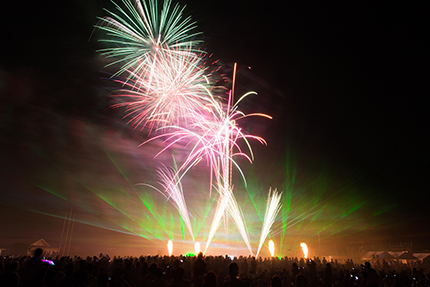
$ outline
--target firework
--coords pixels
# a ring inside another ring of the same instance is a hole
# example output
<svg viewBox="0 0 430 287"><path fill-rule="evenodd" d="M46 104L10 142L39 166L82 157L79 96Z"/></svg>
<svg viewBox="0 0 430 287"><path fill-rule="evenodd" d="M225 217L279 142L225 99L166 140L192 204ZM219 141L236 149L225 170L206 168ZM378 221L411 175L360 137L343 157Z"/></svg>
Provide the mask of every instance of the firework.
<svg viewBox="0 0 430 287"><path fill-rule="evenodd" d="M200 249L201 251L200 247L200 243L199 242L195 242L195 244L194 245L196 254L199 254L201 252Z"/></svg>
<svg viewBox="0 0 430 287"><path fill-rule="evenodd" d="M239 166L233 158L236 156L242 156L252 162L253 158L252 149L248 139L255 139L261 143L266 144L263 138L257 136L245 134L237 124L238 121L250 116L260 116L271 118L270 116L258 113L250 114L245 114L237 109L237 104L247 96L256 93L250 92L242 96L235 105L232 105L232 93L230 92L227 105L218 102L211 96L210 104L205 106L206 114L199 112L189 113L199 118L194 123L187 127L169 127L173 131L160 134L152 138L143 144L158 138L165 138L165 146L156 156L165 151L175 144L181 141L194 142L186 160L178 170L178 172L182 172L182 177L192 167L201 161L202 158L206 158L212 171L211 174L215 178L215 182L210 183L217 188L219 195L218 204L206 246L206 251L226 211L233 219L251 254L252 252L242 214L233 194L231 184L231 177L232 165L234 165L240 173L245 183L247 182ZM250 156L242 150L238 143L240 139L244 140L249 150Z"/></svg>
<svg viewBox="0 0 430 287"><path fill-rule="evenodd" d="M219 193L219 199L215 214L208 237L206 245L205 254L220 224L223 216L227 216L227 214L231 216L251 255L253 255L245 222L243 219L243 214L240 208L235 199L232 189L228 188L227 189ZM222 191L224 188L222 186Z"/></svg>
<svg viewBox="0 0 430 287"><path fill-rule="evenodd" d="M119 64L120 68L113 76L124 87L113 95L119 99L114 108L125 108L125 117L133 127L148 128L149 132L156 130L160 133L153 137L149 141L161 138L165 139L165 145L160 154L178 142L187 142L191 149L185 161L175 170L164 167L158 172L163 189L158 191L173 203L180 213L194 240L194 237L182 189L181 180L188 170L205 158L210 166L210 187L214 186L219 193L218 204L206 246L207 249L223 217L231 216L251 254L252 250L242 212L233 194L232 177L233 164L240 173L246 185L245 176L234 158L239 155L253 162L253 153L248 139L255 139L263 144L267 143L261 137L245 134L237 124L239 120L251 116L271 117L264 114L245 114L238 110L238 104L247 96L255 92L247 93L234 104L234 85L236 73L233 74L233 86L226 103L212 95L209 88L210 81L206 68L202 65L203 57L193 38L200 33L195 32L196 25L189 17L183 18L184 9L178 5L172 6L170 0L165 1L162 7L154 0L146 2L123 0L124 8L114 3L117 12L107 11L108 17L100 18L98 28L106 32L107 38L101 41L113 46L100 50L101 54L112 61L107 66ZM238 140L243 140L248 148L249 156L238 144Z"/></svg>
<svg viewBox="0 0 430 287"><path fill-rule="evenodd" d="M269 251L271 255L271 257L273 257L275 252L275 246L273 240L269 240Z"/></svg>
<svg viewBox="0 0 430 287"><path fill-rule="evenodd" d="M173 252L173 241L171 240L169 240L167 245L168 251L169 256L171 256Z"/></svg>
<svg viewBox="0 0 430 287"><path fill-rule="evenodd" d="M116 75L123 73L132 68L140 71L146 68L145 64L151 63L159 54L166 53L173 53L179 49L193 47L200 42L193 39L201 33L194 32L197 26L195 22L192 22L191 17L184 18L184 12L185 6L181 8L179 3L172 7L170 0L165 0L162 7L156 0L141 1L123 0L124 8L112 1L116 8L116 13L105 9L109 16L99 18L100 22L96 27L106 32L107 39L99 40L111 46L100 50L101 54L112 61L108 66L120 64L121 67Z"/></svg>
<svg viewBox="0 0 430 287"><path fill-rule="evenodd" d="M304 256L304 258L308 258L308 248L306 243L300 243L300 245L302 249Z"/></svg>
<svg viewBox="0 0 430 287"><path fill-rule="evenodd" d="M169 200L173 203L175 207L179 212L187 227L193 240L194 240L194 235L185 199L181 182L178 179L177 174L172 168L168 168L163 165L158 171L159 178L159 182L162 187L161 190L157 188L147 184L142 184L153 188L165 196ZM174 159L174 165L176 168L176 163Z"/></svg>
<svg viewBox="0 0 430 287"><path fill-rule="evenodd" d="M200 114L195 112L203 110L205 105L213 101L208 94L208 78L205 68L201 66L201 60L199 56L193 53L179 53L171 55L162 55L153 63L144 65L145 69L140 70L132 69L128 70L130 79L116 80L122 84L124 88L115 92L113 96L119 101L111 107L116 108L125 108L125 117L134 128L141 127L141 131L146 126L150 131L156 128L168 126L186 126L198 120Z"/></svg>
<svg viewBox="0 0 430 287"><path fill-rule="evenodd" d="M259 246L256 255L257 256L259 255L261 248L266 238L271 230L271 228L282 206L280 203L281 195L282 197L282 192L278 193L276 189L272 192L272 191L273 190L269 189L265 214L262 231L261 234Z"/></svg>
<svg viewBox="0 0 430 287"><path fill-rule="evenodd" d="M187 157L183 164L179 167L178 172L184 171L183 175L192 167L199 163L205 157L211 169L211 173L218 181L216 185L219 187L224 185L224 189L218 188L222 192L226 191L230 181L230 163L236 167L246 184L246 179L240 167L234 159L234 157L239 156L245 157L251 163L254 158L249 139L253 139L263 144L267 145L266 141L261 137L244 133L237 123L238 121L251 116L260 116L272 119L268 115L259 113L245 114L237 109L237 103L231 108L231 93L230 93L228 105L224 105L218 101L211 95L209 104L205 105L203 112L190 111L189 116L196 119L193 123L185 127L177 126L164 127L158 130L162 131L169 128L171 131L155 136L141 144L142 145L158 139L164 139L165 146L154 156L156 157L181 141L191 147ZM243 151L237 142L242 139L246 144L250 155ZM238 102L249 95L256 94L255 92L250 92L242 96ZM215 185L211 179L210 186Z"/></svg>

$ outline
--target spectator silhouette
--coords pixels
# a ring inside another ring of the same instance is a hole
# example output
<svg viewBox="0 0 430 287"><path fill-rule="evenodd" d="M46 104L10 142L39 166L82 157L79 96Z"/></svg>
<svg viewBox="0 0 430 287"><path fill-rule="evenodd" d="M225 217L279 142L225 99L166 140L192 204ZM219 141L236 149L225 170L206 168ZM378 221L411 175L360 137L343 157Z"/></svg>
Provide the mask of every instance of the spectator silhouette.
<svg viewBox="0 0 430 287"><path fill-rule="evenodd" d="M24 268L25 268L24 272L23 285L25 287L27 286L32 287L42 287L43 285L43 281L45 272L45 268L47 264L42 261L43 249L39 248L37 248L34 252L34 256L25 264Z"/></svg>
<svg viewBox="0 0 430 287"><path fill-rule="evenodd" d="M239 273L239 267L237 263L235 262L231 262L233 263L230 263L228 272L229 276L229 280L223 284L223 287L246 287L248 286L247 282L244 281L238 278L237 277Z"/></svg>
<svg viewBox="0 0 430 287"><path fill-rule="evenodd" d="M156 271L158 267L159 266L155 263L152 263L149 268L149 274L147 274L144 278L143 282L143 286L146 287L150 286L153 280L154 281L156 278Z"/></svg>
<svg viewBox="0 0 430 287"><path fill-rule="evenodd" d="M327 287L331 287L333 284L333 280L334 282L332 267L330 263L326 263L326 267L324 271L325 275L324 280L324 286Z"/></svg>
<svg viewBox="0 0 430 287"><path fill-rule="evenodd" d="M293 262L292 265L292 270L293 278L297 278L296 277L300 272L300 271L296 262Z"/></svg>
<svg viewBox="0 0 430 287"><path fill-rule="evenodd" d="M150 286L153 287L166 287L168 286L167 282L163 277L163 269L161 268L157 268L155 274L156 275L156 279L153 281L152 281Z"/></svg>
<svg viewBox="0 0 430 287"><path fill-rule="evenodd" d="M193 267L193 279L194 287L201 287L203 283L204 276L206 273L206 264L204 260L203 259L203 254L201 251L198 255L197 260L194 262Z"/></svg>
<svg viewBox="0 0 430 287"><path fill-rule="evenodd" d="M64 271L65 275L63 278L58 281L58 286L63 287L70 287L75 285L76 281L74 277L72 277L73 271L74 271L74 267L73 263L68 263L70 264L65 265Z"/></svg>
<svg viewBox="0 0 430 287"><path fill-rule="evenodd" d="M302 274L298 274L295 278L295 285L298 287L308 287L308 281L306 277Z"/></svg>
<svg viewBox="0 0 430 287"><path fill-rule="evenodd" d="M6 287L12 287L19 286L20 282L20 278L18 274L19 266L19 262L15 261L13 261L6 264L4 270L5 268L4 273L3 272L0 276L0 285Z"/></svg>
<svg viewBox="0 0 430 287"><path fill-rule="evenodd" d="M254 273L254 275L257 271L257 262L255 257L252 257L251 264L251 273Z"/></svg>
<svg viewBox="0 0 430 287"><path fill-rule="evenodd" d="M49 267L46 273L46 276L44 281L45 287L54 287L58 286L58 281L57 283L56 277L58 272L58 268L56 266L53 266Z"/></svg>
<svg viewBox="0 0 430 287"><path fill-rule="evenodd" d="M248 263L246 257L241 265L241 267L240 267L242 271L241 271L243 275L244 276L246 276L244 277L248 276L248 267L249 269Z"/></svg>
<svg viewBox="0 0 430 287"><path fill-rule="evenodd" d="M203 287L217 287L218 285L217 277L215 273L211 271L205 275L205 281L203 285Z"/></svg>
<svg viewBox="0 0 430 287"><path fill-rule="evenodd" d="M363 285L369 287L377 287L378 285L378 277L377 273L371 266L370 262L365 262L365 268L363 272Z"/></svg>
<svg viewBox="0 0 430 287"><path fill-rule="evenodd" d="M88 271L84 269L81 269L74 273L74 277L76 281L75 285L72 286L74 287L86 287L90 276L89 275Z"/></svg>
<svg viewBox="0 0 430 287"><path fill-rule="evenodd" d="M119 267L117 267L113 270L109 286L112 287L127 287L130 285L124 280L123 276L123 272L121 268Z"/></svg>
<svg viewBox="0 0 430 287"><path fill-rule="evenodd" d="M272 287L282 287L282 282L280 277L276 275L272 277L270 285Z"/></svg>
<svg viewBox="0 0 430 287"><path fill-rule="evenodd" d="M170 287L191 287L191 283L190 281L185 279L184 277L185 273L185 271L182 267L178 267L174 272L174 278L170 284Z"/></svg>

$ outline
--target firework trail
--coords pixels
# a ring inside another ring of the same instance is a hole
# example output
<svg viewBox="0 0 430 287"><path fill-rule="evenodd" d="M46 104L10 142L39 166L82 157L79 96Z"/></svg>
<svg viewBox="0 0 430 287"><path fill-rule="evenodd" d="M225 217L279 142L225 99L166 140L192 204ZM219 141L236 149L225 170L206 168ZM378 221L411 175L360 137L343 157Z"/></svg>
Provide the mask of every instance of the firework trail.
<svg viewBox="0 0 430 287"><path fill-rule="evenodd" d="M205 113L199 111L189 112L198 119L194 123L186 127L165 127L160 129L169 128L171 131L163 133L150 139L142 144L158 139L164 138L165 142L165 146L155 157L164 152L178 142L186 142L189 146L191 143L191 149L185 161L179 168L177 172L183 174L179 178L179 182L189 169L197 164L205 157L211 169L211 185L215 186L219 194L218 204L206 246L206 251L226 211L233 219L241 235L252 254L248 236L242 213L236 201L230 185L231 179L231 163L237 168L246 183L246 180L239 166L233 158L236 156L242 156L252 162L253 158L252 149L248 139L254 139L265 145L265 140L259 136L245 134L237 124L238 121L250 116L262 116L268 118L272 117L261 113L245 114L237 109L237 104L247 96L256 93L250 92L242 96L235 105L231 106L232 96L230 91L227 106L218 101L211 95L210 100L210 104L205 105L204 109ZM250 156L242 150L238 143L239 139L244 140L249 150Z"/></svg>
<svg viewBox="0 0 430 287"><path fill-rule="evenodd" d="M246 117L258 115L270 118L271 117L263 114L251 114L247 115L237 110L237 104L248 95L253 94L253 92L246 94L232 107L232 92L230 91L227 105L224 109L222 105L217 104L213 105L212 115L214 115L214 121L200 121L199 124L204 125L202 130L205 131L204 136L199 142L205 141L204 150L206 155L212 155L211 159L216 172L215 176L219 194L219 198L217 207L209 235L207 241L205 252L206 252L226 211L232 218L251 254L253 254L250 244L247 229L243 219L242 211L237 203L233 193L233 187L231 186L232 164L236 166L246 183L245 178L240 168L232 158L237 155L246 157L251 163L253 159L253 155L251 147L247 139L252 138L256 139L262 143L267 143L260 137L244 134L237 124L237 121ZM239 139L243 139L248 146L251 157L242 151L237 142Z"/></svg>
<svg viewBox="0 0 430 287"><path fill-rule="evenodd" d="M225 212L226 213L231 216L238 230L250 252L251 255L253 255L246 226L243 218L243 214L238 204L237 203L231 188L227 188L225 191L223 186L222 189L224 191L219 191L219 196L218 203L214 217L208 237L205 249L205 254L222 220L223 216L226 216Z"/></svg>
<svg viewBox="0 0 430 287"><path fill-rule="evenodd" d="M138 71L145 69L145 65L152 62L156 59L158 54L165 53L177 53L181 50L189 51L190 47L195 47L200 41L193 40L201 32L193 32L197 27L195 22L191 22L191 17L184 18L184 12L185 6L181 8L179 3L172 7L171 0L165 0L161 9L161 5L155 0L144 1L136 0L123 0L126 9L112 1L116 8L116 13L105 9L109 16L101 18L96 28L105 31L108 38L99 40L113 46L99 50L103 56L113 61L106 66L110 66L118 64L122 65L120 69L115 75L118 75L130 69L134 69Z"/></svg>
<svg viewBox="0 0 430 287"><path fill-rule="evenodd" d="M181 182L178 179L177 174L174 170L163 165L158 171L159 178L159 182L162 187L161 190L153 186L146 184L142 184L150 187L156 190L165 196L168 200L172 201L172 202L175 207L179 212L187 227L194 242L194 235L190 219L188 210L185 199ZM176 163L174 160L174 165L176 168Z"/></svg>
<svg viewBox="0 0 430 287"><path fill-rule="evenodd" d="M266 209L261 234L259 246L257 251L256 256L258 256L263 244L271 230L271 228L282 206L280 202L282 196L282 192L277 192L277 188L273 192L270 188L268 193Z"/></svg>
<svg viewBox="0 0 430 287"><path fill-rule="evenodd" d="M177 172L182 172L182 177L192 167L199 163L205 157L211 169L211 173L217 181L217 187L224 186L224 189L219 189L223 195L223 190L226 190L229 183L230 169L230 162L237 168L246 184L246 179L240 167L233 158L237 156L245 157L251 164L254 158L249 139L253 139L267 146L266 140L258 136L245 134L237 124L238 121L251 116L260 116L272 119L268 115L259 113L245 114L237 109L237 103L232 109L229 104L224 106L212 96L210 104L204 106L204 112L194 111L190 111L190 117L195 117L194 123L185 127L177 126L169 126L160 128L159 131L170 130L153 137L140 145L146 144L157 139L163 139L165 146L154 156L156 157L178 143L187 144L191 148L185 161L179 168ZM246 144L250 155L243 151L237 142L242 139ZM243 96L240 100L249 95L257 93L249 92ZM211 177L210 186L215 185Z"/></svg>

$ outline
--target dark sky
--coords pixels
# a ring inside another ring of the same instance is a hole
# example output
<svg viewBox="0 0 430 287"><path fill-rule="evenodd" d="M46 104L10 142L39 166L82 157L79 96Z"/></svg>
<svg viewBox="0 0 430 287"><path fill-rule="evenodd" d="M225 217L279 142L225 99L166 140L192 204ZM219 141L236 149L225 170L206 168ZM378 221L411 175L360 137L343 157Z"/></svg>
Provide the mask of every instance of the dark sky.
<svg viewBox="0 0 430 287"><path fill-rule="evenodd" d="M284 230L285 222L313 210L323 210L323 215L308 217L291 231L293 238L306 237L311 242L319 232L328 242L346 239L354 245L362 238L370 243L408 241L428 250L424 239L430 235L424 227L430 225L428 181L429 162L428 95L428 52L429 27L426 5L404 1L354 2L334 3L290 1L182 1L204 35L205 47L229 72L234 62L239 64L237 83L239 93L254 89L260 95L242 104L246 112L261 111L273 116L273 121L253 120L244 126L245 130L263 136L268 142L268 148L254 144L257 159L252 167L244 165L244 171L266 191L270 186L279 188L292 197L290 214L284 212L276 230ZM131 185L142 181L138 174L151 175L155 167L149 163L157 146L145 149L136 147L146 138L121 122L121 111L110 109L109 84L102 72L104 63L97 51L102 33L92 33L98 16L104 16L103 7L113 8L109 1L67 1L44 6L35 1L11 2L3 9L0 75L1 109L1 161L0 178L2 182L0 230L9 230L1 234L0 247L16 242L30 242L46 236L55 245L59 238L62 221L54 216L62 216L72 207L85 224L77 224L76 233L83 243L95 242L91 229L98 225L97 236L113 237L105 228L119 230L118 222L105 222L95 206L97 199L85 197L87 191L109 177L113 187L122 173L104 166L110 162L122 162ZM303 205L305 201L314 201L313 205ZM140 170L135 164L143 160ZM80 190L85 184L88 188L85 192Z"/></svg>

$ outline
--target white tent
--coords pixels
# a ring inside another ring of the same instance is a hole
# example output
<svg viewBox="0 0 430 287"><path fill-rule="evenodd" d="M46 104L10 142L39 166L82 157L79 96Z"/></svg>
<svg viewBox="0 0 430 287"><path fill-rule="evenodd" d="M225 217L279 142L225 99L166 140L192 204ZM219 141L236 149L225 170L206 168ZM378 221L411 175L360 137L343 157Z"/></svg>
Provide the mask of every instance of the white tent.
<svg viewBox="0 0 430 287"><path fill-rule="evenodd" d="M430 258L430 253L413 253L413 256L417 258L421 261L429 260Z"/></svg>
<svg viewBox="0 0 430 287"><path fill-rule="evenodd" d="M361 257L361 260L364 261L368 261L380 259L381 260L387 260L387 261L396 259L392 255L385 251L369 251Z"/></svg>
<svg viewBox="0 0 430 287"><path fill-rule="evenodd" d="M38 248L42 248L45 256L50 256L58 254L58 248L52 247L43 239L40 239L30 245L27 252L29 255L33 254L34 250Z"/></svg>

